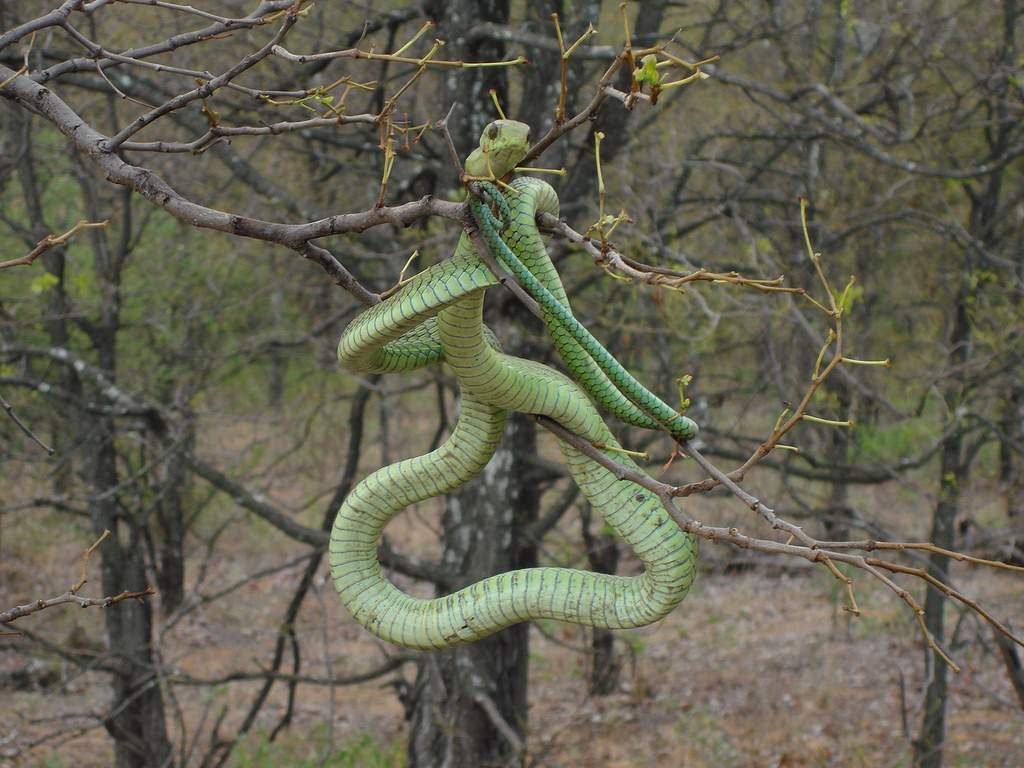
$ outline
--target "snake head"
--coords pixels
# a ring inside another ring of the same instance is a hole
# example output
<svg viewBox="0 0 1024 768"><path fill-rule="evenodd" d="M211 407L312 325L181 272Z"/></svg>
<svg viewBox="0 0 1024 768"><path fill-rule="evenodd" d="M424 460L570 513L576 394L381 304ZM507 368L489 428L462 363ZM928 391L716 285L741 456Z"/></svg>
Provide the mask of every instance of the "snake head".
<svg viewBox="0 0 1024 768"><path fill-rule="evenodd" d="M485 127L480 139L478 148L471 153L465 163L466 174L472 177L495 179L501 179L512 171L525 157L529 150L529 141L530 127L524 123L507 119L493 121Z"/></svg>

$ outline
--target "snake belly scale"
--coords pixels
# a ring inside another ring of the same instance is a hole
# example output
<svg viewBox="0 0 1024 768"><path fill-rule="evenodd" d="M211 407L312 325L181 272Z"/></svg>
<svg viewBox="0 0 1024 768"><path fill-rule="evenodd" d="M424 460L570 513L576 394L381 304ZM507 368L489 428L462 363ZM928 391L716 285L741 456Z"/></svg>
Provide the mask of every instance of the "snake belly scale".
<svg viewBox="0 0 1024 768"><path fill-rule="evenodd" d="M567 443L559 442L569 472L594 509L634 551L645 568L639 575L627 577L556 567L535 567L493 575L444 597L428 599L407 595L387 580L376 554L385 525L407 506L451 492L483 470L499 444L509 411L542 414L600 446L618 462L635 467L621 452L593 400L614 413L635 411L569 333L555 346L579 383L543 364L502 354L482 318L485 291L498 282L463 234L453 256L420 272L387 300L361 313L346 329L339 344L339 358L346 369L363 372L404 372L443 361L453 370L461 391L458 421L447 440L434 451L378 469L355 486L339 509L330 538L330 572L343 603L360 624L382 639L414 649L442 649L484 638L515 623L537 619L552 619L612 629L642 626L662 618L684 599L696 573L697 541L680 529L653 493L621 479ZM557 213L557 198L549 184L520 176L507 190L511 199L501 237L552 298L571 311L558 275L546 254L535 222L538 211ZM505 176L526 155L528 128L513 121L495 121L465 165L470 174ZM545 310L554 333L566 321ZM650 418L640 410L630 422Z"/></svg>

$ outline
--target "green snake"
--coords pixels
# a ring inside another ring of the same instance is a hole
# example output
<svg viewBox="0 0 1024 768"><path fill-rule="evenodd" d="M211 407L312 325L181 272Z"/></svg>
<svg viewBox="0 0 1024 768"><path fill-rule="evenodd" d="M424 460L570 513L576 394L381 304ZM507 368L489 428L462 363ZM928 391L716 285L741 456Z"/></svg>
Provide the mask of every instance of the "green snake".
<svg viewBox="0 0 1024 768"><path fill-rule="evenodd" d="M453 491L481 472L497 449L509 411L545 415L593 444L621 464L637 468L622 452L594 404L633 425L664 429L681 441L694 437L697 427L643 387L574 319L562 284L535 224L539 213L558 214L558 199L551 186L537 178L517 177L501 191L491 183L479 184L482 200L470 195L472 215L491 252L537 300L557 351L577 381L543 364L502 354L495 338L482 321L484 293L499 281L478 256L468 236L463 234L453 256L420 272L389 298L358 315L346 329L337 347L341 364L350 371L381 373L404 372L442 361L453 370L461 391L459 418L449 438L435 451L376 470L353 488L337 513L330 539L331 574L341 599L358 623L384 640L414 649L443 649L480 639L521 621L552 619L609 629L640 627L662 618L684 599L695 577L697 541L679 528L654 493L622 479L566 442L559 441L569 472L593 507L638 556L645 568L640 575L627 577L556 567L520 569L488 577L446 596L430 599L406 595L387 580L376 555L384 527L407 506ZM486 127L478 146L465 162L469 177L506 179L529 151L529 127L516 121L499 120Z"/></svg>

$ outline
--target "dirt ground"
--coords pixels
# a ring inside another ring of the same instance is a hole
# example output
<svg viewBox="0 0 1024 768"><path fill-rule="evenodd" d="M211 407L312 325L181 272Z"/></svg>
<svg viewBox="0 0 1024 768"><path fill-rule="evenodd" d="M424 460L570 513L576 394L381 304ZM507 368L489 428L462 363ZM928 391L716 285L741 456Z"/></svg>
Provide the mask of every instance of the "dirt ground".
<svg viewBox="0 0 1024 768"><path fill-rule="evenodd" d="M534 629L531 639L529 750L541 766L631 768L654 766L718 767L909 766L910 736L918 728L924 653L912 614L890 593L858 577L856 595L864 615L853 619L841 610L843 595L827 572L765 559L755 568L726 547L703 546L704 571L683 606L657 625L620 634L617 646L628 658L618 692L598 699L587 694L588 656L573 649L588 646L587 631L553 622ZM158 616L159 652L170 675L207 679L269 665L277 624L305 561L277 569L305 552L260 522L227 505L197 529L189 563L189 594L209 596L239 584L238 588L173 620ZM35 638L102 656L102 611L63 606L18 622L31 636L0 640L0 766L97 767L111 765L110 743L97 717L109 697L103 674L80 671L33 642ZM406 726L391 675L347 687L301 685L292 728L269 750L265 735L285 710L285 687L277 685L255 731L232 760L232 766L306 765L323 752L354 754L352 761L327 765L399 766ZM947 617L956 634L953 650L964 671L952 676L946 765L967 768L1024 766L1024 719L993 647L990 628L951 605ZM62 591L77 576L77 558L90 539L83 525L51 512L6 517L0 549L0 607ZM392 652L355 625L340 606L323 568L297 623L303 639L303 674L346 676L378 666ZM176 684L166 706L174 741L192 749L194 763L209 744L211 726L225 707L222 735L235 728L260 684L249 681L206 686ZM981 601L997 616L1024 627L1024 578L954 563L956 585ZM405 514L387 531L393 542L423 557L437 549L430 509ZM906 487L866 490L865 504L901 515L927 512L907 505ZM702 498L690 510L713 523L739 523L747 513L740 505ZM547 541L550 553L571 551L579 540L575 515ZM222 522L227 525L216 559L205 559L201 539ZM303 521L313 525L320 508L309 508ZM15 684L10 675L22 673L32 682ZM621 572L633 572L637 564L626 558ZM411 680L412 664L401 670Z"/></svg>

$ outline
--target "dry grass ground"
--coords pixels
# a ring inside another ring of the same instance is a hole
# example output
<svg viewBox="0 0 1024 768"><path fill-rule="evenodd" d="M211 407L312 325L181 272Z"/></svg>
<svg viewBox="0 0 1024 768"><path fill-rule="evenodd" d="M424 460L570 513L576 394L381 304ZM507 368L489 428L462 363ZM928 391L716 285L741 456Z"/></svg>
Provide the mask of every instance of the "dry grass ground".
<svg viewBox="0 0 1024 768"><path fill-rule="evenodd" d="M531 747L555 765L572 766L892 766L907 765L908 741L902 728L905 717L916 727L915 694L921 679L921 654L912 622L897 602L879 590L860 590L865 616L849 623L835 611L831 585L821 575L804 570L796 574L750 571L741 574L707 573L682 607L658 625L624 634L622 646L635 656L617 694L599 699L587 695L587 658L535 632L532 645ZM201 678L267 663L275 621L297 575L294 569L249 584L217 609L194 614L163 639L164 658L171 667ZM949 734L950 766L1019 766L1024 764L1024 713L1007 705L1013 696L995 659L975 644L958 652L965 672L953 678ZM57 659L47 659L57 679L43 691L4 691L0 730L5 749L26 744L51 732L97 725L83 714L101 710L106 695L102 675L80 675ZM308 674L326 673L322 628L329 633L330 670L342 676L373 666L383 653L338 607L328 581L303 615ZM401 741L404 730L401 707L391 689L376 681L333 691L333 742L344 747L369 734L381 750ZM76 739L47 741L7 765L63 765L89 768L110 765L109 743L102 729L94 727ZM326 743L331 691L307 685L302 690L294 724L296 759ZM1024 620L1020 583L1012 577L962 571L957 580L1002 615ZM236 683L212 689L178 688L178 700L190 729L222 704L248 702L256 684ZM32 620L31 630L54 640L101 638L99 611L53 610ZM58 582L74 552L62 544L49 552L49 562L20 561L38 587ZM227 583L259 566L264 551L239 551L219 565L211 583ZM569 645L585 645L584 631L552 624L544 632ZM30 661L16 647L23 641L6 641L0 660L8 671ZM263 722L269 726L283 712L284 698L277 695L265 709ZM975 621L968 618L962 636L975 636ZM901 699L900 676L908 695Z"/></svg>
<svg viewBox="0 0 1024 768"><path fill-rule="evenodd" d="M840 609L834 581L822 571L772 561L753 569L732 567L733 550L705 546L702 559L707 567L685 604L658 625L620 634L620 648L631 657L617 693L598 699L587 694L588 656L571 649L588 645L586 630L551 623L532 636L530 750L550 766L646 767L837 766L892 768L909 765L909 730L917 729L923 655L913 619L893 596L860 578L856 591L864 616L850 620ZM22 638L0 640L0 672L32 668L46 686L0 690L0 766L98 767L111 765L110 743L93 714L103 711L108 695L104 675L80 671ZM278 685L262 713L258 728L231 763L238 767L311 765L326 748L336 755L328 766L400 766L405 723L395 691L384 678L350 687L301 686L292 727L275 745L266 744L266 732L285 711L284 688ZM268 665L279 619L304 563L247 582L225 598L193 611L172 626L158 618L161 657L170 670L205 679ZM991 649L989 629L950 606L949 625L958 627L956 655L965 670L952 678L947 753L949 766L1014 768L1024 765L1024 716ZM64 590L77 573L76 559L91 537L82 523L54 513L35 512L5 517L0 562L0 606ZM204 516L190 545L189 578L192 593L204 556L201 538L231 519L198 591L207 596L305 551L226 502ZM305 674L346 676L376 666L388 651L347 617L323 571L300 616ZM232 732L259 684L238 682L211 687L177 686L168 711L176 743L189 743L200 731L195 756L208 745L210 723L224 706L229 710L221 732ZM40 613L18 624L50 642L103 654L102 611L63 607ZM956 584L980 599L998 616L1024 627L1024 578L955 565ZM911 536L927 521L928 502L911 483L859 492L863 510L878 510L887 523ZM309 478L321 470L307 465L292 472L287 463L275 468L273 495L314 525L322 512ZM398 545L424 557L436 553L436 511L426 508L405 514L387 532ZM725 499L690 501L695 515L720 523L741 523L746 511ZM569 557L579 540L575 515L546 542L548 556ZM981 491L970 500L982 518L996 501ZM622 571L637 567L627 558Z"/></svg>

